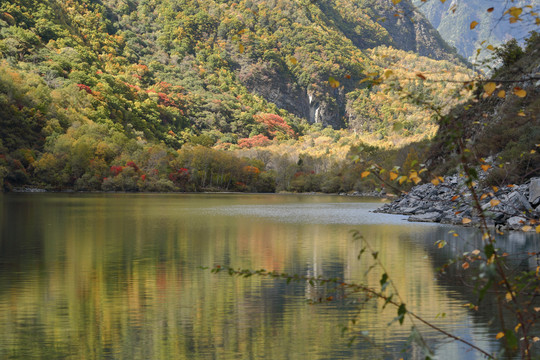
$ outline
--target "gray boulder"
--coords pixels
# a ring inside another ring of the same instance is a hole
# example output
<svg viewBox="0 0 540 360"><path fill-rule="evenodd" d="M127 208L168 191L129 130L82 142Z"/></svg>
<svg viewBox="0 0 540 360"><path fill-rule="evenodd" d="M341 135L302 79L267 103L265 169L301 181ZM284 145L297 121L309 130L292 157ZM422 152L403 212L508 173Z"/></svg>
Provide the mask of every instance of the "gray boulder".
<svg viewBox="0 0 540 360"><path fill-rule="evenodd" d="M438 212L428 212L423 214L410 216L407 221L416 222L438 222L441 220L442 214Z"/></svg>
<svg viewBox="0 0 540 360"><path fill-rule="evenodd" d="M531 181L529 185L529 202L534 206L536 206L540 204L540 178L533 178L535 179L531 179Z"/></svg>
<svg viewBox="0 0 540 360"><path fill-rule="evenodd" d="M525 226L527 219L523 217L519 216L515 216L510 218L507 220L507 225L509 229L514 230L519 230L524 226Z"/></svg>
<svg viewBox="0 0 540 360"><path fill-rule="evenodd" d="M523 211L533 212L533 209L526 198L522 194L517 191L512 191L508 196L506 200L506 203L510 209L510 211L518 212Z"/></svg>

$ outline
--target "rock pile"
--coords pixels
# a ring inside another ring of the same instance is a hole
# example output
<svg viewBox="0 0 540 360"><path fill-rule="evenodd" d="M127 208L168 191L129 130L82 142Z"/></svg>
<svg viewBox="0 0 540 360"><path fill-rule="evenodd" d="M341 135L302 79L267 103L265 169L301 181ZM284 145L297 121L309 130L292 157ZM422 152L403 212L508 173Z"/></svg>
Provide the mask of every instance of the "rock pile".
<svg viewBox="0 0 540 360"><path fill-rule="evenodd" d="M473 197L462 178L455 176L450 176L445 178L444 182L438 185L427 183L415 187L407 194L402 196L396 200L379 208L375 212L394 214L410 215L408 221L419 222L438 222L448 224L462 224L467 226L478 225L482 219L480 212L473 204ZM489 225L499 226L503 229L534 231L540 215L540 178L535 178L522 185L510 185L503 188L491 187L482 189L474 188L478 195L483 213Z"/></svg>

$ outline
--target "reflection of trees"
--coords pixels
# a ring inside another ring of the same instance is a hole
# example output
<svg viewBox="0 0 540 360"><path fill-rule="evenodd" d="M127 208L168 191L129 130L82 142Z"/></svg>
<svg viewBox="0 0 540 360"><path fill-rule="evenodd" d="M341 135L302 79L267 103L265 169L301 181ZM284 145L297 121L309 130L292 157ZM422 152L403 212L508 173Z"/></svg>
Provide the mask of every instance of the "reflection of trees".
<svg viewBox="0 0 540 360"><path fill-rule="evenodd" d="M47 201L32 201L6 217L8 223L16 223L22 215L32 215L32 228L17 227L14 233L2 232L0 308L0 358L17 353L30 356L41 351L50 357L87 358L123 357L128 358L165 358L174 353L176 358L241 358L241 353L250 358L286 358L294 354L298 358L366 357L378 356L380 350L365 341L348 350L338 324L346 324L355 312L349 298L315 306L306 305L306 298L317 301L330 295L339 298L330 287L308 286L260 278L239 279L212 275L196 268L200 265L226 264L326 277L342 277L349 281L379 285L380 274L376 269L365 275L369 263L363 258L358 262L359 244L351 244L350 227L341 225L279 224L263 219L212 215L211 224L205 209L237 201L236 197L204 202L203 197L134 195L86 196L83 201L79 196L49 196ZM431 250L433 240L447 231L435 232L429 227L391 226L375 225L359 229L377 250L411 310L432 319L441 312L447 312L447 319L436 319L435 323L453 326L467 322L470 314L466 309L454 306L456 289L439 285L433 266L446 259ZM369 332L375 343L393 352L400 350L399 340L407 335L408 327L385 327L396 315L392 308L381 312L381 302L372 301L359 314L358 328ZM13 255L19 264L14 271L5 267L6 257ZM485 319L479 317L478 324L484 324Z"/></svg>
<svg viewBox="0 0 540 360"><path fill-rule="evenodd" d="M458 259L465 253L477 249L483 249L482 235L479 229L473 228L433 227L423 236L414 235L400 238L400 242L406 241L425 247L433 264L433 268L439 268L453 259ZM515 231L502 235L498 234L496 243L499 253L518 254L507 258L506 266L509 274L515 269L519 271L534 271L540 264L540 257L528 255L538 251L538 238L535 234ZM444 275L439 275L437 283L448 291L449 295L462 304L471 303L478 304L478 294L473 283L468 282L464 279L472 277L464 273L476 271L472 268L465 270L460 266L462 262L458 262L446 268ZM494 292L498 287L493 287L482 301L482 306L476 311L468 311L475 327L483 327L488 323L492 335L500 331L499 320L500 313L496 299ZM504 308L502 313L505 323L512 324L515 320L515 313L509 313ZM444 248L440 249L432 243L438 240L444 240L447 244ZM459 236L454 236L450 231L451 228ZM540 325L536 325L536 331L540 333ZM540 350L540 344L535 346L535 351ZM540 298L536 300L540 307Z"/></svg>

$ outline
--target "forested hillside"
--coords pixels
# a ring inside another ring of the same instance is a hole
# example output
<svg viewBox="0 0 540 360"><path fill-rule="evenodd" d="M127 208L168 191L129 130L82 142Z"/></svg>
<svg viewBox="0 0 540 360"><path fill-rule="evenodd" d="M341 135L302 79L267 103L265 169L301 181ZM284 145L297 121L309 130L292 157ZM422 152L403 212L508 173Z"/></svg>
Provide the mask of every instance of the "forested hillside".
<svg viewBox="0 0 540 360"><path fill-rule="evenodd" d="M336 166L364 142L394 147L432 137L437 129L432 110L422 105L427 100L446 111L461 100L462 86L442 81L424 82L422 72L461 82L470 73L426 21L420 16L408 1L364 0L277 1L273 0L217 1L144 0L64 1L10 0L0 3L0 127L1 179L7 188L29 185L58 189L99 190L189 190L212 189L269 191L290 189L294 174L320 175L316 186L300 187L295 190L321 190L322 173ZM278 149L270 155L238 158L239 150L269 146L295 149L287 154ZM276 173L288 169L288 178L276 185ZM389 82L365 81L383 73ZM336 189L351 190L355 184Z"/></svg>

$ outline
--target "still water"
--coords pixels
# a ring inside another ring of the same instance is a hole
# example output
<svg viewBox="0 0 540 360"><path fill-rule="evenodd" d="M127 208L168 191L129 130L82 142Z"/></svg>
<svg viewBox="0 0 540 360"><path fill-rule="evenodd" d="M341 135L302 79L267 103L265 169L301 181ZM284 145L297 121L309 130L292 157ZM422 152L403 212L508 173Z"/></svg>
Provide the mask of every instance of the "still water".
<svg viewBox="0 0 540 360"><path fill-rule="evenodd" d="M437 225L408 223L400 216L371 213L380 204L379 200L331 196L204 194L0 194L0 359L364 359L421 358L421 352L414 345L403 354L411 324L387 326L396 317L396 310L373 300L361 306L361 296L347 296L326 287L258 277L238 278L203 270L202 266L227 265L240 268L262 269L312 276L338 277L350 282L368 283L378 289L381 272L376 268L365 274L371 263L367 257L357 258L362 245L352 239L350 230L358 230L375 248L408 308L445 329L491 352L497 351L496 327L489 324L492 314L471 311L462 305L474 299L474 295L458 281L439 278L436 268L465 249L476 247L464 239L474 239L474 230ZM441 359L481 359L480 355L423 328L423 335ZM517 234L505 245L523 251L537 248L539 240L533 235ZM433 242L444 238L450 245L438 250ZM455 229L461 236L448 234ZM349 347L351 336L358 337ZM344 325L352 330L342 332ZM332 296L332 301L320 301Z"/></svg>

